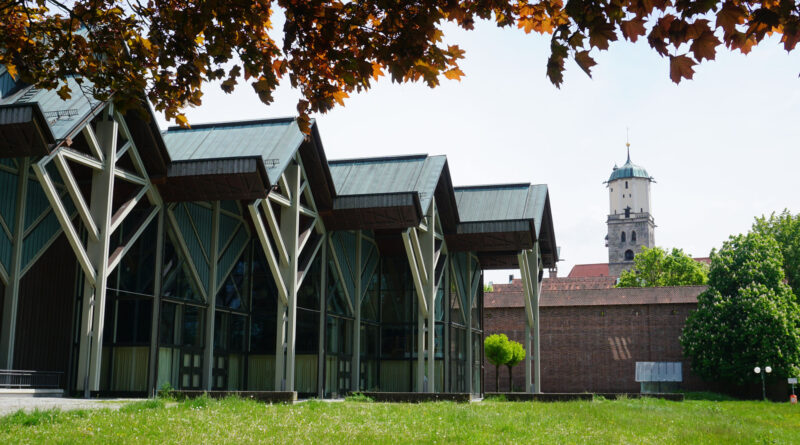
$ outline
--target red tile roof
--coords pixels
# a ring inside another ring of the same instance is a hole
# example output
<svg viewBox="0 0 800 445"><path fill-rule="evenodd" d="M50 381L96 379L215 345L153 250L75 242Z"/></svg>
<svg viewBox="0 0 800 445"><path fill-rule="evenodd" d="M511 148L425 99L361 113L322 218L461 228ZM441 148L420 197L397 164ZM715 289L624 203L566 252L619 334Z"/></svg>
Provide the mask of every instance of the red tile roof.
<svg viewBox="0 0 800 445"><path fill-rule="evenodd" d="M542 294L540 302L540 307L575 306L630 305L653 304L675 304L696 303L698 295L705 290L707 286L687 286L644 288L613 288L615 279L607 276L605 281L596 276L595 279L581 278L569 278L543 279ZM507 308L524 307L524 294L522 288L521 280L515 279L512 283L493 285L493 292L485 292L484 303L484 308Z"/></svg>
<svg viewBox="0 0 800 445"><path fill-rule="evenodd" d="M539 307L574 306L637 305L656 304L676 304L697 303L697 296L705 290L707 286L675 286L673 287L634 288L616 288L595 290L581 289L583 290L543 292Z"/></svg>
<svg viewBox="0 0 800 445"><path fill-rule="evenodd" d="M574 266L568 275L568 278L592 277L605 276L609 276L609 268L608 263L598 263L596 264L578 264Z"/></svg>

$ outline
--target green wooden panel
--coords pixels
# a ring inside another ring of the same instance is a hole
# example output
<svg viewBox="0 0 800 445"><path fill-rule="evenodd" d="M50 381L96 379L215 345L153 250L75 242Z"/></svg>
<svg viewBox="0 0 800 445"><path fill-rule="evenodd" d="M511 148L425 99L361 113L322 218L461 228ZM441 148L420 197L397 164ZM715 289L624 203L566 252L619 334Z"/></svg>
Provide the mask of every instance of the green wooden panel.
<svg viewBox="0 0 800 445"><path fill-rule="evenodd" d="M199 233L201 231L207 231L209 240L208 245L210 248L210 234L211 230L210 217L211 210L202 208L193 203L181 204L175 208L174 214L178 224L180 233L186 244L191 259L194 264L201 281L201 285L208 290L209 278L209 265L204 256L204 250L192 224L193 223L198 224L189 215L188 206L193 209L195 214L201 214L203 210L207 210L209 214L208 218L201 218L201 221L207 220L206 225L197 228Z"/></svg>
<svg viewBox="0 0 800 445"><path fill-rule="evenodd" d="M224 214L220 214L219 227L219 231L220 248L224 248L224 247L237 233L238 228L240 224L240 220L229 216Z"/></svg>
<svg viewBox="0 0 800 445"><path fill-rule="evenodd" d="M375 244L362 239L362 243L361 248L362 252L361 263L362 267L361 274L361 285L362 295L367 291L369 284L377 270L377 267L379 263L379 253Z"/></svg>
<svg viewBox="0 0 800 445"><path fill-rule="evenodd" d="M347 293L351 296L351 303L355 303L355 285L357 277L360 275L356 270L356 236L353 232L345 231L332 233L331 238L334 252L339 261L339 265L341 269L343 282L340 284L347 289Z"/></svg>
<svg viewBox="0 0 800 445"><path fill-rule="evenodd" d="M18 175L4 171L0 171L0 219L1 217L13 233L15 220L14 215L16 204Z"/></svg>
<svg viewBox="0 0 800 445"><path fill-rule="evenodd" d="M242 250L249 240L249 236L242 223L233 235L234 238L226 250L222 254L219 261L217 271L217 283L221 284L226 277L230 268L239 257Z"/></svg>
<svg viewBox="0 0 800 445"><path fill-rule="evenodd" d="M227 200L219 202L222 209L230 212L236 214L240 214L241 212L238 205L236 201L228 200Z"/></svg>

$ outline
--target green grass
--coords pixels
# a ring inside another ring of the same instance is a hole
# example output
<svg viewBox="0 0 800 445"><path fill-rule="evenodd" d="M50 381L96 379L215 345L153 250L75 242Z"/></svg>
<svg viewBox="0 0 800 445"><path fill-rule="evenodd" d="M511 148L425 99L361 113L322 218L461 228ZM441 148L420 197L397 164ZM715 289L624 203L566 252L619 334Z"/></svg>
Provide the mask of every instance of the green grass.
<svg viewBox="0 0 800 445"><path fill-rule="evenodd" d="M17 413L0 419L0 443L256 443L592 443L800 443L800 407L766 402L692 400L673 402L655 399L598 400L590 402L562 402L558 403L490 401L470 404L445 402L414 404L367 403L352 401L333 403L314 400L294 405L268 405L254 401L232 398L219 401L203 397L166 405L162 400L136 402L117 410L106 409L76 412L40 411L29 414Z"/></svg>

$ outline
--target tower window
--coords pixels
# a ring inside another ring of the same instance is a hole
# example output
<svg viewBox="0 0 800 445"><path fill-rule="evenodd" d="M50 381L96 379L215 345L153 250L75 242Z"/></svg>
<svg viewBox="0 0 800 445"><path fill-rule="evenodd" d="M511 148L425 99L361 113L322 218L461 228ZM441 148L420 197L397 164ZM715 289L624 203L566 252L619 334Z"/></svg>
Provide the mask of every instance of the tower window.
<svg viewBox="0 0 800 445"><path fill-rule="evenodd" d="M632 231L631 234L631 242L636 242L637 238L636 236L636 232L634 231Z"/></svg>
<svg viewBox="0 0 800 445"><path fill-rule="evenodd" d="M621 242L623 242L623 244L626 240L626 234L623 230L623 232L621 232Z"/></svg>
<svg viewBox="0 0 800 445"><path fill-rule="evenodd" d="M630 207L627 207L625 210L625 218L629 218L630 216Z"/></svg>
<svg viewBox="0 0 800 445"><path fill-rule="evenodd" d="M625 261L631 261L634 259L634 255L633 251L629 249L630 250L626 250L624 255Z"/></svg>
<svg viewBox="0 0 800 445"><path fill-rule="evenodd" d="M628 189L628 181L625 181L625 188Z"/></svg>

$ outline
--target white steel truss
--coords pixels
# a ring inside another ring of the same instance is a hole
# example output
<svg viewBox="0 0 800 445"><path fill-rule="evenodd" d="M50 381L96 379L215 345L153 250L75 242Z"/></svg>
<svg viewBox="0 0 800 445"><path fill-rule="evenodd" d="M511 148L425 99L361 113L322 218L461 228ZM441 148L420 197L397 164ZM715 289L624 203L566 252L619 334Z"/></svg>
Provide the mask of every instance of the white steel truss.
<svg viewBox="0 0 800 445"><path fill-rule="evenodd" d="M278 183L279 187L270 191L267 199L258 199L248 205L256 232L278 291L275 374L275 390L294 391L296 330L297 292L324 242L325 236L325 229L316 207L298 151L280 177ZM301 265L300 260L303 255L305 259Z"/></svg>
<svg viewBox="0 0 800 445"><path fill-rule="evenodd" d="M523 251L518 254L518 261L523 284L526 321L524 344L525 351L529 351L525 358L525 392L541 393L540 344L540 335L539 308L541 289L540 272L542 268L538 242L532 249ZM533 384L530 383L533 376Z"/></svg>
<svg viewBox="0 0 800 445"><path fill-rule="evenodd" d="M472 378L473 368L472 327L472 307L479 292L481 273L477 256L470 252L463 253L458 252L451 261L451 273L452 279L455 284L456 291L459 296L459 306L467 328L466 361L467 363L465 377L467 393L472 393L473 376ZM459 255L463 255L463 262L457 261L455 257Z"/></svg>
<svg viewBox="0 0 800 445"><path fill-rule="evenodd" d="M162 208L161 198L150 181L144 164L123 116L109 103L96 119L87 123L81 131L88 147L88 154L62 145L33 164L33 169L53 209L82 270L85 282L81 323L77 385L86 395L99 389L107 279ZM144 198L149 202L150 210L123 244L110 251L112 236L136 207ZM76 226L56 188L51 164L55 166L76 209L80 226ZM89 203L76 180L71 162L91 169L92 174ZM119 205L114 206L115 183L117 179L133 184L138 190ZM126 155L134 171L124 169L120 162ZM87 236L85 242L78 228L83 228Z"/></svg>
<svg viewBox="0 0 800 445"><path fill-rule="evenodd" d="M434 392L435 372L435 299L440 277L436 273L437 265L442 253L442 249L444 245L436 208L435 199L432 199L422 225L406 229L402 234L403 242L411 271L412 280L418 297L417 350L417 371L416 392ZM425 368L425 351L427 351L427 374ZM426 373L428 385L426 389L424 383ZM427 327L427 337L425 334Z"/></svg>

